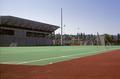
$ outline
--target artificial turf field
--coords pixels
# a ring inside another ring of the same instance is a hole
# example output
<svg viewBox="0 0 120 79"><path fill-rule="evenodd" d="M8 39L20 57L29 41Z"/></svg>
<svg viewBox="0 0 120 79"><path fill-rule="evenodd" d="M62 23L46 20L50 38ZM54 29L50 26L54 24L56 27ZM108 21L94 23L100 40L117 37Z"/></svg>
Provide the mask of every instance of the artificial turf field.
<svg viewBox="0 0 120 79"><path fill-rule="evenodd" d="M14 64L31 65L45 65L54 63L64 61L73 59L86 56L93 55L105 52L105 51L116 50L120 50L120 46L106 46L108 47L102 46L44 46L42 47L0 47L0 64Z"/></svg>

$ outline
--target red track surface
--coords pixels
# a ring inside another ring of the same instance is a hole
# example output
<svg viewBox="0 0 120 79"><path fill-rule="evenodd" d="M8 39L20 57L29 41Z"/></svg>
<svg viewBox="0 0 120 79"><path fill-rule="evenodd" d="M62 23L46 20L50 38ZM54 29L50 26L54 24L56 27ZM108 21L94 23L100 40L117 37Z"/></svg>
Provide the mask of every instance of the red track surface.
<svg viewBox="0 0 120 79"><path fill-rule="evenodd" d="M18 65L6 65L0 64L0 79L120 79L120 50L115 50L117 51L112 51L110 52L97 55L86 57L76 59L68 61L57 63L45 66L34 66Z"/></svg>

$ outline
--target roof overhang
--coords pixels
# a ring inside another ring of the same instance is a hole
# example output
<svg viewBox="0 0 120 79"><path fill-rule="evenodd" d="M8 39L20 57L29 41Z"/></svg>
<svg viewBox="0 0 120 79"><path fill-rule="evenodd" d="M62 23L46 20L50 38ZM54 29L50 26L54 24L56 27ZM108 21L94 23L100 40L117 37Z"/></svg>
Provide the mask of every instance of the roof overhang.
<svg viewBox="0 0 120 79"><path fill-rule="evenodd" d="M33 30L31 29L39 31L54 32L57 28L58 30L59 26L48 24L40 22L38 22L26 19L16 17L12 16L0 16L0 25L4 26L3 27L7 26L8 27L21 28L25 29L24 28L31 30L29 29Z"/></svg>

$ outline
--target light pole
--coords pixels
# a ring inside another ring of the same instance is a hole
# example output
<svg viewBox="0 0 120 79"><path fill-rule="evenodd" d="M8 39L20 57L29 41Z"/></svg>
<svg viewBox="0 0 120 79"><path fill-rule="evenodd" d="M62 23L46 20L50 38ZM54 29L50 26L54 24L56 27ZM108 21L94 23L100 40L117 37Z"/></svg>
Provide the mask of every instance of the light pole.
<svg viewBox="0 0 120 79"><path fill-rule="evenodd" d="M78 38L78 46L80 42L80 39L79 34L80 36L79 32L80 28L78 26L77 30L78 28L78 34L77 32Z"/></svg>
<svg viewBox="0 0 120 79"><path fill-rule="evenodd" d="M64 35L63 40L63 45L65 45L65 29L66 25L64 25L63 28L63 37Z"/></svg>
<svg viewBox="0 0 120 79"><path fill-rule="evenodd" d="M61 9L61 47L63 44L63 19L62 8Z"/></svg>

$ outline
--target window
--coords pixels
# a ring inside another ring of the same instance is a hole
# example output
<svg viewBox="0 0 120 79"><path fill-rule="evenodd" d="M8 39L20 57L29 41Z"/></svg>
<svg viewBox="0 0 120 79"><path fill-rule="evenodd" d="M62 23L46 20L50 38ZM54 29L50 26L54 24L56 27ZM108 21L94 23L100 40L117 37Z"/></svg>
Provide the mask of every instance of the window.
<svg viewBox="0 0 120 79"><path fill-rule="evenodd" d="M26 36L29 37L44 37L47 36L43 33L30 32L26 32Z"/></svg>
<svg viewBox="0 0 120 79"><path fill-rule="evenodd" d="M0 27L0 35L14 35L14 30L2 29Z"/></svg>

